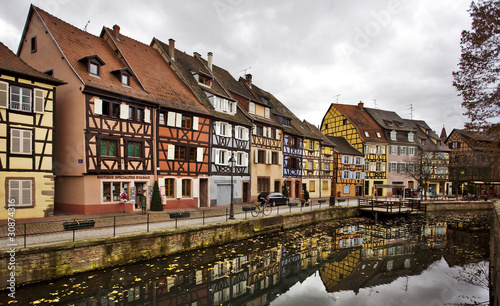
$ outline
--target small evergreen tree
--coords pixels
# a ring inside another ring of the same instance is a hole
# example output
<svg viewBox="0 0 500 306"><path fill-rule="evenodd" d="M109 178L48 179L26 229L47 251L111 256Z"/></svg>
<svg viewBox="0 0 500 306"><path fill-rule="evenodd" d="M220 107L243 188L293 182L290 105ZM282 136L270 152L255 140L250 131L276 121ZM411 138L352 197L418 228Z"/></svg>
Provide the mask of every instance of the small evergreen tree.
<svg viewBox="0 0 500 306"><path fill-rule="evenodd" d="M152 197L150 210L153 211L163 211L163 207L160 194L158 182L156 181L155 181L153 189L153 193Z"/></svg>
<svg viewBox="0 0 500 306"><path fill-rule="evenodd" d="M283 195L288 198L289 197L288 190L286 184L284 184L282 190Z"/></svg>

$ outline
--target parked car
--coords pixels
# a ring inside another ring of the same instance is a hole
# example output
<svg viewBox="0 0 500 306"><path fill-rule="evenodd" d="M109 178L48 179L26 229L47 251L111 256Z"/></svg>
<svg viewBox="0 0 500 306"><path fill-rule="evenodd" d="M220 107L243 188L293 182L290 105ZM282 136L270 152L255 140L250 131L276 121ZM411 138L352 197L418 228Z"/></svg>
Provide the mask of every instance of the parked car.
<svg viewBox="0 0 500 306"><path fill-rule="evenodd" d="M282 193L274 192L271 193L263 192L258 195L258 199L257 200L262 203L263 201L267 201L270 205L274 206L279 205L287 205L289 202L289 198L284 196Z"/></svg>

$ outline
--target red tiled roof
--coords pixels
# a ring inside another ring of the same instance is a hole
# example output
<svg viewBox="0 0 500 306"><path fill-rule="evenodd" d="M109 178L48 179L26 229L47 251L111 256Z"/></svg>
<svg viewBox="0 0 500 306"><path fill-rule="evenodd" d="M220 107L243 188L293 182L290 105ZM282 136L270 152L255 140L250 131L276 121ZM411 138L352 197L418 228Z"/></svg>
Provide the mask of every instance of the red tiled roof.
<svg viewBox="0 0 500 306"><path fill-rule="evenodd" d="M43 82L55 85L59 85L64 84L64 82L50 76L39 71L35 69L30 66L17 56L7 47L2 43L0 41L0 71L4 71L27 76L27 77L37 79Z"/></svg>
<svg viewBox="0 0 500 306"><path fill-rule="evenodd" d="M157 98L159 103L164 106L179 109L205 114L209 113L171 68L159 52L152 47L119 33L119 40L115 37L113 30L105 27L104 29L114 42L134 73L147 91Z"/></svg>
<svg viewBox="0 0 500 306"><path fill-rule="evenodd" d="M67 23L37 7L33 6L32 7L45 24L71 66L75 71L84 84L125 95L150 101L155 103L155 99L148 94L134 78L130 78L130 87L122 86L118 77L111 72L127 67L124 63L120 60L117 55L104 39L79 29ZM91 55L97 55L103 60L105 64L101 66L100 74L100 78L90 76L84 63L78 60Z"/></svg>
<svg viewBox="0 0 500 306"><path fill-rule="evenodd" d="M377 142L388 142L384 134L383 130L370 115L362 108L357 105L333 104L332 105L337 108L355 127L356 127L360 136L364 141ZM380 138L376 137L376 132L380 133ZM369 137L365 137L365 132L368 132Z"/></svg>

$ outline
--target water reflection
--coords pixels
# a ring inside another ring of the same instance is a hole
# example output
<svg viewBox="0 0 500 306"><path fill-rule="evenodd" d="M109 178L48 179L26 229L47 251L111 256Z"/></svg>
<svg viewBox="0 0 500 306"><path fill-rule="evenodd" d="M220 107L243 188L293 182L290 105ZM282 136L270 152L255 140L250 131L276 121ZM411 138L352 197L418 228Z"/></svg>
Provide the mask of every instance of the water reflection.
<svg viewBox="0 0 500 306"><path fill-rule="evenodd" d="M461 223L442 215L436 216L429 215L425 220L402 220L379 223L373 223L363 219L333 222L248 240L222 247L203 250L98 272L88 273L46 284L39 284L17 289L18 305L52 302L73 305L301 305L307 304L324 305L375 305L401 305L403 301L409 305L439 305L457 301L456 296L463 296L460 301L485 301L488 297L488 289L465 282L469 278L460 275L463 265L485 263L488 257L489 232L482 229L487 226L487 215L476 215L468 219L475 221Z"/></svg>

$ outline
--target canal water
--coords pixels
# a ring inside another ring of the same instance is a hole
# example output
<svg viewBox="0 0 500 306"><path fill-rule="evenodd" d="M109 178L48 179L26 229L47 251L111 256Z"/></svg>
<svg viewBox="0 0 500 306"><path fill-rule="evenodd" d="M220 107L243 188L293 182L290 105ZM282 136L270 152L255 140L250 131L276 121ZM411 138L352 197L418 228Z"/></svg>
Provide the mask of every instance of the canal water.
<svg viewBox="0 0 500 306"><path fill-rule="evenodd" d="M250 239L229 245L171 256L115 268L81 274L48 282L17 288L16 293L17 305L55 304L62 305L285 305L460 305L489 302L488 277L489 237L488 212L462 213L442 214L418 218L390 220L376 222L363 218L336 221ZM7 304L6 294L2 291L2 300Z"/></svg>

